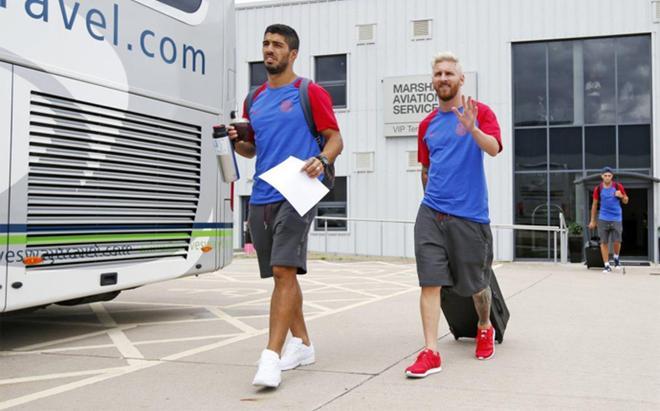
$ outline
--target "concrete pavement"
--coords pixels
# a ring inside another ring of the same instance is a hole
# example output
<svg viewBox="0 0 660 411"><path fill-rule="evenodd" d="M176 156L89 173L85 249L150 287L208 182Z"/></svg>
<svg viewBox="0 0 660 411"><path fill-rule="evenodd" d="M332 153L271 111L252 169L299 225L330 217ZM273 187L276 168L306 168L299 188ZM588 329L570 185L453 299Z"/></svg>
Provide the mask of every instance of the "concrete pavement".
<svg viewBox="0 0 660 411"><path fill-rule="evenodd" d="M0 409L50 410L95 409L186 409L205 410L234 409L375 409L488 408L511 409L660 409L660 327L654 326L660 312L660 274L659 267L629 267L626 274L602 274L581 265L533 264L518 263L497 265L496 272L512 316L502 345L497 345L494 359L486 362L473 359L474 340L453 340L443 319L440 326L443 372L422 380L407 380L402 372L423 345L418 310L418 290L413 263L310 261L310 275L300 277L306 302L305 310L317 354L316 364L285 373L279 390L261 390L250 386L258 356L266 341L268 304L272 281L258 280L256 259L237 259L230 267L217 273L157 284L124 293L115 301L77 307L52 307L27 315L5 318L0 322Z"/></svg>

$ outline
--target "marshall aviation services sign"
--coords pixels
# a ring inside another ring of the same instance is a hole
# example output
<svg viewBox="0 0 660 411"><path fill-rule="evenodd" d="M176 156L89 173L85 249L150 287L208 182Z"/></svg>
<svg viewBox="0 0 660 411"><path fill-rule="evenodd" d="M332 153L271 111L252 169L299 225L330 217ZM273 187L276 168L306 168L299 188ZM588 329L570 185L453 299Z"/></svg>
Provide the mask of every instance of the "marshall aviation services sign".
<svg viewBox="0 0 660 411"><path fill-rule="evenodd" d="M416 136L419 124L422 120L438 106L438 98L431 84L431 76L427 74L413 76L391 77L383 79L384 95L384 133L386 137L411 136ZM477 79L476 72L466 72L463 88L463 94L477 99Z"/></svg>

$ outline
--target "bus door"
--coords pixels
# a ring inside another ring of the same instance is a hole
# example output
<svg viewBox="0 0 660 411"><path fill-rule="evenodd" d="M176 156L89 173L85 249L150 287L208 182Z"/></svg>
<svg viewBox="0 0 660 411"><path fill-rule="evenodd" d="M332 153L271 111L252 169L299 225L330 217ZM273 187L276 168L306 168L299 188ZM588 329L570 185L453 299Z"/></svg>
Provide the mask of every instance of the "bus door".
<svg viewBox="0 0 660 411"><path fill-rule="evenodd" d="M7 267L8 261L7 257L9 228L8 223L9 197L10 145L11 127L12 81L12 68L10 65L0 62L0 254L2 257L0 264L0 312L4 311L6 302L7 284Z"/></svg>

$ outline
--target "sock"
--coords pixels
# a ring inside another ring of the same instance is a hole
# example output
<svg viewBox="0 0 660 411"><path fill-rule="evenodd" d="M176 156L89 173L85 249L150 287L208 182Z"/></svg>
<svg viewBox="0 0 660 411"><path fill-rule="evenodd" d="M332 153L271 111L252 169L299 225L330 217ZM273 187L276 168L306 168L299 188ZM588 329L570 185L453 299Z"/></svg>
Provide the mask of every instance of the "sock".
<svg viewBox="0 0 660 411"><path fill-rule="evenodd" d="M610 266L609 262L606 262L605 264L605 268L610 267Z"/></svg>
<svg viewBox="0 0 660 411"><path fill-rule="evenodd" d="M613 256L614 260L618 260L619 259L619 255L618 254L614 254Z"/></svg>

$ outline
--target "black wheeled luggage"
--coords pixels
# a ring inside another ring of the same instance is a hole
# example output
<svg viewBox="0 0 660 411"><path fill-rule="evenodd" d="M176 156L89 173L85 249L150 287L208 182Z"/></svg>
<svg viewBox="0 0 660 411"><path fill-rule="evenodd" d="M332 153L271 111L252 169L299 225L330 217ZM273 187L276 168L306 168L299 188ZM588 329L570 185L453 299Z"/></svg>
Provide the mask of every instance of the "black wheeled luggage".
<svg viewBox="0 0 660 411"><path fill-rule="evenodd" d="M604 267L604 262L602 258L599 241L599 237L595 236L592 236L591 239L586 242L585 247L585 256L587 268L597 267L600 268Z"/></svg>
<svg viewBox="0 0 660 411"><path fill-rule="evenodd" d="M455 339L463 337L475 338L477 333L478 316L471 296L467 297L461 296L457 294L449 287L443 287L441 293L441 307L450 329ZM504 334L510 315L509 311L506 305L494 272L491 272L490 283L492 294L491 312L490 319L495 329L496 333L495 338L498 343L502 343Z"/></svg>

